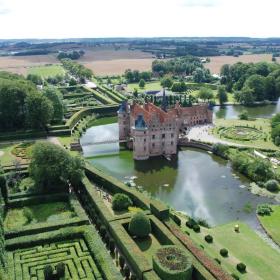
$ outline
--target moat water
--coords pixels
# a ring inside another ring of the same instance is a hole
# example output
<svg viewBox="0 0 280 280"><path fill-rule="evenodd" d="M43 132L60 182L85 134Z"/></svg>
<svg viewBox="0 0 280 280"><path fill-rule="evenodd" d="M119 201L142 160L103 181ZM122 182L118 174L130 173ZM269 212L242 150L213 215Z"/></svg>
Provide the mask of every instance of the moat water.
<svg viewBox="0 0 280 280"><path fill-rule="evenodd" d="M274 200L254 195L246 188L250 182L244 177L239 174L234 174L229 163L225 160L203 151L194 149L188 149L180 150L177 156L168 161L163 157L152 158L146 161L134 161L132 155L132 151L121 150L118 143L87 146L83 147L84 156L88 158L94 166L123 181L128 181L131 177L135 176L135 184L166 203L177 210L182 211L193 217L200 218L207 220L210 225L214 226L236 220L241 220L246 222L254 228L258 227L255 212L257 204L264 203L274 203ZM110 124L90 128L81 139L81 144L88 142L97 142L109 139L116 139L118 136L118 124Z"/></svg>

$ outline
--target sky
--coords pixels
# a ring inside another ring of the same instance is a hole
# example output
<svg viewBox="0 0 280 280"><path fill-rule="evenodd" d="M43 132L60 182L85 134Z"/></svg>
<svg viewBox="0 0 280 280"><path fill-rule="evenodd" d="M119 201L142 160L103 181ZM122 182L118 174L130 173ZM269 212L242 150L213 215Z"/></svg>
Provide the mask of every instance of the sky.
<svg viewBox="0 0 280 280"><path fill-rule="evenodd" d="M111 37L205 37L216 36L229 37L233 36L242 37L280 37L279 19L280 5L280 0L0 0L0 39L45 38L88 38Z"/></svg>

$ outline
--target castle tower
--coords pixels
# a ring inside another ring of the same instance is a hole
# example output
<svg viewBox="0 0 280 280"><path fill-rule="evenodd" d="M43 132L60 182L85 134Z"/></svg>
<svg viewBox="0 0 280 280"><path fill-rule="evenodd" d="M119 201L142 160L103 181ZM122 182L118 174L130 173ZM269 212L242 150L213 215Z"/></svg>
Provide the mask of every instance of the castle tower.
<svg viewBox="0 0 280 280"><path fill-rule="evenodd" d="M119 140L125 140L129 137L130 127L130 118L128 105L126 101L123 101L120 106L120 107L118 111L118 116L119 134Z"/></svg>

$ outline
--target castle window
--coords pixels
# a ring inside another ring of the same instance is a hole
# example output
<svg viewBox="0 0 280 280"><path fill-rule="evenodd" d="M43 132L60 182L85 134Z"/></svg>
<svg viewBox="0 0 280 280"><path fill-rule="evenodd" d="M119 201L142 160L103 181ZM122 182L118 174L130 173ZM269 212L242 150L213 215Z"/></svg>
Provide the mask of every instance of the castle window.
<svg viewBox="0 0 280 280"><path fill-rule="evenodd" d="M171 138L175 137L174 136L173 132L171 135Z"/></svg>
<svg viewBox="0 0 280 280"><path fill-rule="evenodd" d="M144 151L146 151L146 147L144 145Z"/></svg>
<svg viewBox="0 0 280 280"><path fill-rule="evenodd" d="M165 139L165 134L162 134L162 139Z"/></svg>
<svg viewBox="0 0 280 280"><path fill-rule="evenodd" d="M165 144L165 142L162 142L162 146L166 145Z"/></svg>
<svg viewBox="0 0 280 280"><path fill-rule="evenodd" d="M144 142L146 142L146 138L144 138Z"/></svg>
<svg viewBox="0 0 280 280"><path fill-rule="evenodd" d="M155 139L155 135L152 135L152 139Z"/></svg>
<svg viewBox="0 0 280 280"><path fill-rule="evenodd" d="M153 142L152 145L153 149L155 146L155 144Z"/></svg>
<svg viewBox="0 0 280 280"><path fill-rule="evenodd" d="M173 144L173 140L171 143L172 147L174 143Z"/></svg>

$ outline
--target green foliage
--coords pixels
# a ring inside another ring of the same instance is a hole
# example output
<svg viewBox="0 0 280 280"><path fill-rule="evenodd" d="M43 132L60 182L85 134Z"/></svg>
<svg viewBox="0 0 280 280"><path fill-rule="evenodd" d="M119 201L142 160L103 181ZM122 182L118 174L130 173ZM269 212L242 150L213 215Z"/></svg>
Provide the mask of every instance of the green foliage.
<svg viewBox="0 0 280 280"><path fill-rule="evenodd" d="M223 247L220 251L220 255L224 257L227 257L228 255L228 250L224 248Z"/></svg>
<svg viewBox="0 0 280 280"><path fill-rule="evenodd" d="M43 84L43 80L42 79L39 75L33 74L28 74L27 76L27 80L31 81L32 82L36 85L41 85Z"/></svg>
<svg viewBox="0 0 280 280"><path fill-rule="evenodd" d="M215 143L212 148L213 155L214 154L220 156L224 158L227 158L227 153L229 149L230 148L226 145L221 143Z"/></svg>
<svg viewBox="0 0 280 280"><path fill-rule="evenodd" d="M32 223L30 222L32 221L34 217L32 212L29 208L25 207L23 209L23 213L27 220L26 224Z"/></svg>
<svg viewBox="0 0 280 280"><path fill-rule="evenodd" d="M225 86L220 86L218 87L217 98L219 99L219 103L222 105L228 101L228 98Z"/></svg>
<svg viewBox="0 0 280 280"><path fill-rule="evenodd" d="M128 210L128 207L132 206L133 204L131 200L128 195L121 193L116 193L113 197L112 202L112 206L113 210L117 211Z"/></svg>
<svg viewBox="0 0 280 280"><path fill-rule="evenodd" d="M61 278L65 276L65 264L62 262L61 262L57 264L56 269L56 273L59 278Z"/></svg>
<svg viewBox="0 0 280 280"><path fill-rule="evenodd" d="M211 98L212 100L214 96L212 90L208 88L204 87L203 87L199 90L198 97L204 101L208 100L208 102Z"/></svg>
<svg viewBox="0 0 280 280"><path fill-rule="evenodd" d="M54 109L53 108L52 102L46 97L41 94L35 93L37 92L28 93L28 94L26 98L27 118L27 122L31 128L45 128L46 125L49 124L53 116Z"/></svg>
<svg viewBox="0 0 280 280"><path fill-rule="evenodd" d="M160 83L162 87L167 88L171 88L173 84L173 81L171 77L167 76L166 76L162 78Z"/></svg>
<svg viewBox="0 0 280 280"><path fill-rule="evenodd" d="M186 220L186 226L192 229L194 226L195 225L197 225L197 223L194 219L190 218L187 222Z"/></svg>
<svg viewBox="0 0 280 280"><path fill-rule="evenodd" d="M257 211L256 209L257 214L261 216L265 216L267 215L269 216L273 211L271 207L267 204L261 204L257 206Z"/></svg>
<svg viewBox="0 0 280 280"><path fill-rule="evenodd" d="M140 88L144 88L145 86L145 80L143 79L142 78L139 82L139 86Z"/></svg>
<svg viewBox="0 0 280 280"><path fill-rule="evenodd" d="M47 142L41 142L35 144L32 150L31 162L29 167L30 175L35 181L38 186L42 186L48 190L55 190L60 185L65 185L68 180L74 185L79 183L83 176L84 163L82 159L78 157L73 157L66 151L61 147L57 145Z"/></svg>
<svg viewBox="0 0 280 280"><path fill-rule="evenodd" d="M44 268L44 276L45 280L53 280L53 273L54 275L53 267L50 265L46 265Z"/></svg>
<svg viewBox="0 0 280 280"><path fill-rule="evenodd" d="M131 71L133 70L127 69L125 72L125 77L128 83L136 83L140 81L140 80L144 80L144 82L150 81L152 76L152 73L148 71L140 72L137 70Z"/></svg>
<svg viewBox="0 0 280 280"><path fill-rule="evenodd" d="M149 218L142 212L138 212L132 217L130 222L129 225L129 231L133 237L134 236L141 238L144 238L148 236L151 232L151 224Z"/></svg>
<svg viewBox="0 0 280 280"><path fill-rule="evenodd" d="M268 180L265 184L265 187L268 191L273 192L275 192L279 190L279 182L278 184L277 180L273 179Z"/></svg>
<svg viewBox="0 0 280 280"><path fill-rule="evenodd" d="M185 92L187 89L187 85L183 82L177 82L173 83L173 84L171 88L171 91L174 92Z"/></svg>
<svg viewBox="0 0 280 280"><path fill-rule="evenodd" d="M238 263L236 266L237 270L242 273L246 272L246 265L245 264L241 262L242 263Z"/></svg>
<svg viewBox="0 0 280 280"><path fill-rule="evenodd" d="M200 226L198 224L194 224L196 225L193 225L193 228L194 232L198 233L199 231L200 233Z"/></svg>
<svg viewBox="0 0 280 280"><path fill-rule="evenodd" d="M239 114L239 119L242 120L248 120L249 118L248 111L244 110Z"/></svg>
<svg viewBox="0 0 280 280"><path fill-rule="evenodd" d="M166 280L179 280L183 279L188 280L192 279L192 264L190 259L188 255L181 249L175 246L163 246L158 250L153 257L153 267L156 272L161 279Z"/></svg>
<svg viewBox="0 0 280 280"><path fill-rule="evenodd" d="M125 259L121 254L119 257L119 263L122 270L123 270L125 263Z"/></svg>
<svg viewBox="0 0 280 280"><path fill-rule="evenodd" d="M213 237L212 236L208 234L209 235L204 236L206 237L204 238L207 243L213 243Z"/></svg>

